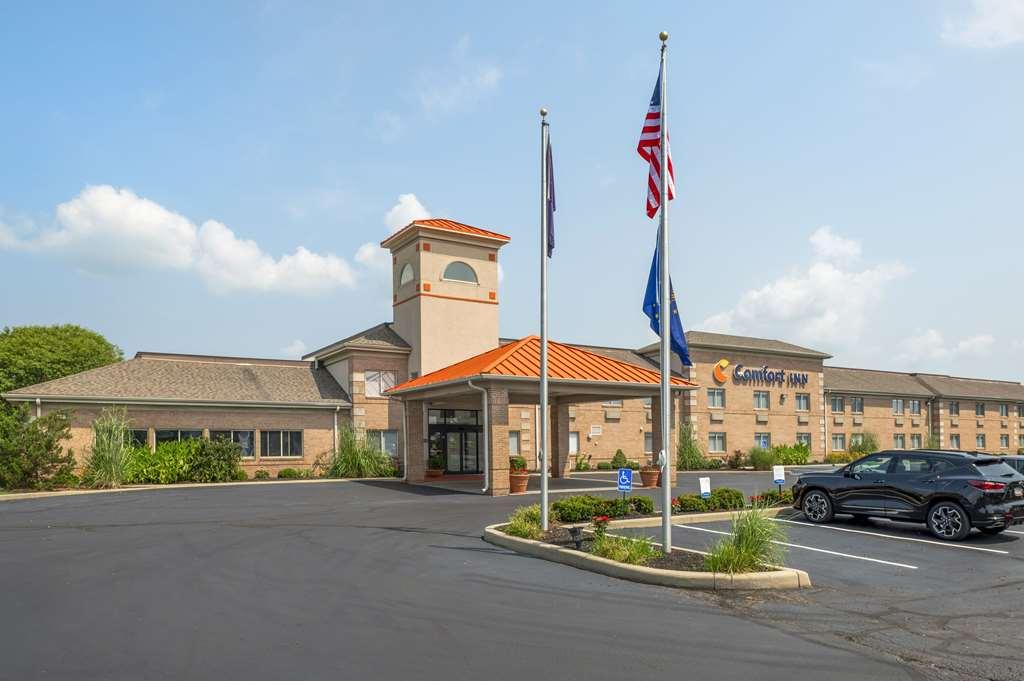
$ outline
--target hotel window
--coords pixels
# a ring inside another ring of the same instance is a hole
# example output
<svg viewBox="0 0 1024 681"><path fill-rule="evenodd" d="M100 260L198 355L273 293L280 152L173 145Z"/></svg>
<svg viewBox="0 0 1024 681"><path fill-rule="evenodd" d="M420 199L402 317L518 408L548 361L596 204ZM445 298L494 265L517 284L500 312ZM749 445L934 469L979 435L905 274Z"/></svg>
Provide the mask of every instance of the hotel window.
<svg viewBox="0 0 1024 681"><path fill-rule="evenodd" d="M236 431L228 430L210 430L210 439L213 440L220 438L226 439L236 443L240 446L243 457L249 458L254 456L254 431L250 430L240 430Z"/></svg>
<svg viewBox="0 0 1024 681"><path fill-rule="evenodd" d="M982 451L985 447L986 440L984 434L978 434L976 437L976 448Z"/></svg>
<svg viewBox="0 0 1024 681"><path fill-rule="evenodd" d="M906 449L906 439L905 434L897 433L893 437L894 448L899 449Z"/></svg>
<svg viewBox="0 0 1024 681"><path fill-rule="evenodd" d="M850 438L850 442L851 446L859 445L863 444L864 438L864 433L853 433Z"/></svg>
<svg viewBox="0 0 1024 681"><path fill-rule="evenodd" d="M921 404L920 400L909 400L909 411L912 416L921 416Z"/></svg>
<svg viewBox="0 0 1024 681"><path fill-rule="evenodd" d="M915 433L910 435L910 445L911 449L922 449L922 435Z"/></svg>
<svg viewBox="0 0 1024 681"><path fill-rule="evenodd" d="M442 278L446 280L456 281L477 284L478 280L475 271L466 263L459 261L454 261L445 268Z"/></svg>
<svg viewBox="0 0 1024 681"><path fill-rule="evenodd" d="M367 444L391 456L397 456L397 430L368 430L366 437Z"/></svg>
<svg viewBox="0 0 1024 681"><path fill-rule="evenodd" d="M708 453L724 453L726 450L726 433L722 432L711 432L709 435Z"/></svg>
<svg viewBox="0 0 1024 681"><path fill-rule="evenodd" d="M975 415L981 417L985 416L985 402L977 402L975 405Z"/></svg>
<svg viewBox="0 0 1024 681"><path fill-rule="evenodd" d="M579 431L571 431L569 434L569 454L579 454Z"/></svg>
<svg viewBox="0 0 1024 681"><path fill-rule="evenodd" d="M892 399L892 414L900 416L904 414L905 410L904 399Z"/></svg>
<svg viewBox="0 0 1024 681"><path fill-rule="evenodd" d="M1018 404L1017 409L1018 416L1023 419L1024 419L1024 404Z"/></svg>
<svg viewBox="0 0 1024 681"><path fill-rule="evenodd" d="M844 412L845 408L845 402L844 397L840 396L832 396L830 400L832 413L840 414Z"/></svg>
<svg viewBox="0 0 1024 681"><path fill-rule="evenodd" d="M196 429L162 429L156 431L156 440L157 444L168 442L202 438L202 430Z"/></svg>
<svg viewBox="0 0 1024 681"><path fill-rule="evenodd" d="M797 433L796 438L797 443L806 446L810 448L812 444L812 437L811 433Z"/></svg>
<svg viewBox="0 0 1024 681"><path fill-rule="evenodd" d="M720 388L710 388L707 390L708 406L710 408L725 408L725 390Z"/></svg>
<svg viewBox="0 0 1024 681"><path fill-rule="evenodd" d="M767 391L754 391L753 395L754 403L753 408L766 410L770 408L770 393Z"/></svg>
<svg viewBox="0 0 1024 681"><path fill-rule="evenodd" d="M844 433L833 433L831 437L832 443L832 451L846 451L846 439Z"/></svg>
<svg viewBox="0 0 1024 681"><path fill-rule="evenodd" d="M797 411L810 411L810 394L806 393L796 393L796 407L795 407Z"/></svg>
<svg viewBox="0 0 1024 681"><path fill-rule="evenodd" d="M958 401L951 401L948 403L949 415L952 416L960 416L960 406Z"/></svg>
<svg viewBox="0 0 1024 681"><path fill-rule="evenodd" d="M589 436L592 437L601 436L603 433L603 427L599 425L591 425Z"/></svg>
<svg viewBox="0 0 1024 681"><path fill-rule="evenodd" d="M653 433L649 431L644 433L644 452L648 454L653 453Z"/></svg>
<svg viewBox="0 0 1024 681"><path fill-rule="evenodd" d="M950 434L950 448L955 450L959 450L961 446L961 439L959 434Z"/></svg>
<svg viewBox="0 0 1024 681"><path fill-rule="evenodd" d="M399 283L399 286L402 286L412 281L414 276L413 269L411 265L407 263L404 266L401 271Z"/></svg>
<svg viewBox="0 0 1024 681"><path fill-rule="evenodd" d="M1000 449L1008 449L1010 444L1009 434L1000 434Z"/></svg>
<svg viewBox="0 0 1024 681"><path fill-rule="evenodd" d="M864 402L863 397L851 397L851 412L855 414L863 414L864 410Z"/></svg>
<svg viewBox="0 0 1024 681"><path fill-rule="evenodd" d="M520 431L510 430L508 433L508 451L510 456L516 456L520 455Z"/></svg>
<svg viewBox="0 0 1024 681"><path fill-rule="evenodd" d="M754 446L764 449L771 449L771 433L755 433L754 438Z"/></svg>
<svg viewBox="0 0 1024 681"><path fill-rule="evenodd" d="M999 404L999 416L1005 418L1009 416L1009 405L1005 404Z"/></svg>
<svg viewBox="0 0 1024 681"><path fill-rule="evenodd" d="M394 387L397 383L397 372L384 370L368 370L364 372L364 393L366 397L381 397L385 391Z"/></svg>
<svg viewBox="0 0 1024 681"><path fill-rule="evenodd" d="M139 447L144 447L148 446L148 430L140 429L134 429L130 431L129 440L131 445Z"/></svg>
<svg viewBox="0 0 1024 681"><path fill-rule="evenodd" d="M303 431L286 431L274 430L270 431L264 430L261 434L261 457L301 457L303 452Z"/></svg>
<svg viewBox="0 0 1024 681"><path fill-rule="evenodd" d="M1018 446L1023 449L1024 449L1024 434L1022 434L1018 436Z"/></svg>

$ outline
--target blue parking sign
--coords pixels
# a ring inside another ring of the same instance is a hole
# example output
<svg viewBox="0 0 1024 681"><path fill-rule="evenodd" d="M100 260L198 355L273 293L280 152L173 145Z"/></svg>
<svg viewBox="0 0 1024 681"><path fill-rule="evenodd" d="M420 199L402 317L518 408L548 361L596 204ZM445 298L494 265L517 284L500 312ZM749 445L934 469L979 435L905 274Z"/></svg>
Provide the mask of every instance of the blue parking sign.
<svg viewBox="0 0 1024 681"><path fill-rule="evenodd" d="M618 476L617 480L618 484L617 490L621 492L632 492L633 476L633 471L629 468L620 468L618 471Z"/></svg>

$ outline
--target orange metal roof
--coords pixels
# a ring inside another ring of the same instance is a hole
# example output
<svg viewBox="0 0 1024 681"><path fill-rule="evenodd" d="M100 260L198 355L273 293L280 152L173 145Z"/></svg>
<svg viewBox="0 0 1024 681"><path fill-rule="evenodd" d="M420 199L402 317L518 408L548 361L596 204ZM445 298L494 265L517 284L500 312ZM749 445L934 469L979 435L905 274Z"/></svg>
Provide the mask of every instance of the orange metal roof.
<svg viewBox="0 0 1024 681"><path fill-rule="evenodd" d="M502 234L446 219L422 219L416 220L381 242L382 246L396 239L408 231L419 227L466 234L509 242L511 237Z"/></svg>
<svg viewBox="0 0 1024 681"><path fill-rule="evenodd" d="M538 336L529 336L408 381L388 391L397 392L478 376L540 378L540 340ZM548 374L551 379L659 385L660 381L660 372L614 359L572 346L548 340ZM694 384L673 375L670 382L676 386L694 386Z"/></svg>

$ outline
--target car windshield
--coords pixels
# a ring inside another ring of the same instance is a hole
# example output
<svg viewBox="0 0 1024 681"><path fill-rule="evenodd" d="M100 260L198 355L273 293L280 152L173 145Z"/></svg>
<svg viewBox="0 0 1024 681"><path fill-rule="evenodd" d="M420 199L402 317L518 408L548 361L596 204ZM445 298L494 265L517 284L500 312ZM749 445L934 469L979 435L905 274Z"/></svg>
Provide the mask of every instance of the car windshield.
<svg viewBox="0 0 1024 681"><path fill-rule="evenodd" d="M1018 475L1017 470L1008 464L1001 460L997 459L986 460L982 459L974 462L974 465L983 476L990 477L1014 477Z"/></svg>

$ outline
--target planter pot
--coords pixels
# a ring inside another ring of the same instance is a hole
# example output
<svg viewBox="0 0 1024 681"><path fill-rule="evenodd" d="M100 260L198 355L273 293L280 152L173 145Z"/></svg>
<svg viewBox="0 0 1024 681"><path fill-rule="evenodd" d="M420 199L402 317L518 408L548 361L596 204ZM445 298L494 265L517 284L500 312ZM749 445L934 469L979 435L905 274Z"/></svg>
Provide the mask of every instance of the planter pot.
<svg viewBox="0 0 1024 681"><path fill-rule="evenodd" d="M659 486L661 482L661 473L660 469L648 470L641 469L640 474L643 486L647 488Z"/></svg>
<svg viewBox="0 0 1024 681"><path fill-rule="evenodd" d="M441 478L444 474L444 469L426 469L426 478Z"/></svg>
<svg viewBox="0 0 1024 681"><path fill-rule="evenodd" d="M530 476L528 472L510 472L509 477L510 494L516 494L523 493L527 491L528 484Z"/></svg>

